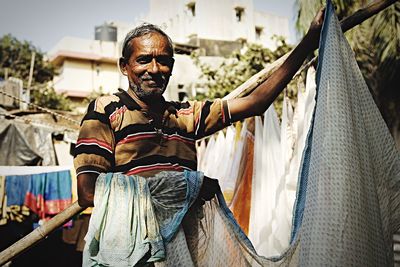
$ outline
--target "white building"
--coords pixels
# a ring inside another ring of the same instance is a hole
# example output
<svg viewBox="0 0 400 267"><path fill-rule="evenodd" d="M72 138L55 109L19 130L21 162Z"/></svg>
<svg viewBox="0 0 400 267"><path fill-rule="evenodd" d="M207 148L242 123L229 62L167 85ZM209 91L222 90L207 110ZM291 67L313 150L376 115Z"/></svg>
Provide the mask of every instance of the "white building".
<svg viewBox="0 0 400 267"><path fill-rule="evenodd" d="M83 98L89 96L93 91L111 93L117 90L121 85L122 81L117 64L120 52L120 45L116 42L92 40L70 37L64 37L50 52L50 61L58 67L58 75L53 79L55 91L65 93L72 98Z"/></svg>
<svg viewBox="0 0 400 267"><path fill-rule="evenodd" d="M217 44L222 44L225 42L241 42L258 43L266 47L274 49L276 44L270 39L274 35L285 36L287 40L289 36L289 26L287 18L265 13L258 12L254 10L253 0L188 0L150 0L150 9L148 20L153 23L161 26L171 37L174 42L200 45L207 40L213 40Z"/></svg>
<svg viewBox="0 0 400 267"><path fill-rule="evenodd" d="M193 95L201 85L199 78L200 72L193 63L188 54L195 49L200 49L201 60L206 62L212 66L216 66L233 51L242 48L244 43L258 43L273 50L276 44L270 39L274 35L280 35L288 38L289 34L288 18L286 18L254 11L253 0L199 0L195 1L181 0L150 0L150 10L147 18L143 20L160 26L171 38L174 42L175 50L175 65L165 97L169 99L175 99L181 98L185 95ZM52 63L59 67L59 74L54 79L54 86L56 91L65 93L73 99L79 100L89 95L94 91L108 93L116 92L118 88L127 89L128 85L126 79L119 71L117 63L121 53L122 42L127 32L142 22L132 24L117 22L112 22L100 28L96 28L96 40L90 40L71 37L64 37L49 53L49 57Z"/></svg>

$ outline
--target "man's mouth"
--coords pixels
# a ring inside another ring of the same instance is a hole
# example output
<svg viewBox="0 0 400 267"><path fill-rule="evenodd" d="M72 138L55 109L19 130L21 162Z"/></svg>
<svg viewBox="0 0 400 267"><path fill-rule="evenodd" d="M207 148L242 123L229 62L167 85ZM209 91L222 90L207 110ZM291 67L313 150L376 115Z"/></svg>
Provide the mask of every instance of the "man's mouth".
<svg viewBox="0 0 400 267"><path fill-rule="evenodd" d="M162 85L162 83L161 82L157 82L152 80L148 80L144 81L148 87L155 88L161 87Z"/></svg>
<svg viewBox="0 0 400 267"><path fill-rule="evenodd" d="M163 87L164 83L164 81L160 79L161 80L148 79L144 79L142 80L148 87L153 88L159 88Z"/></svg>

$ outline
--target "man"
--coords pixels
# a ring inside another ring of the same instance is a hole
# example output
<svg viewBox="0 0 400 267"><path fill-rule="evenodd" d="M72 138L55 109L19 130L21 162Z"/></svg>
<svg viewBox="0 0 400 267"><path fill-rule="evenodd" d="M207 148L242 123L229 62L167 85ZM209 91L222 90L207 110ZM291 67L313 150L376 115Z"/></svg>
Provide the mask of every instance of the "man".
<svg viewBox="0 0 400 267"><path fill-rule="evenodd" d="M173 47L170 38L155 25L145 24L128 33L123 45L122 57L119 62L122 73L128 78L129 88L127 92L121 92L115 95L100 97L90 104L81 125L81 129L76 147L74 164L77 170L79 204L84 207L92 206L96 179L100 172L121 172L128 175L135 174L148 177L165 170L182 171L186 169L195 170L197 163L195 145L195 140L211 134L235 122L251 116L261 115L271 104L292 78L308 54L317 48L324 10L320 10L311 25L309 31L280 68L273 73L270 78L260 85L248 96L227 101L219 99L214 101L177 103L165 101L162 96L167 86L174 66ZM203 200L210 200L218 188L217 181L205 178L200 196Z"/></svg>

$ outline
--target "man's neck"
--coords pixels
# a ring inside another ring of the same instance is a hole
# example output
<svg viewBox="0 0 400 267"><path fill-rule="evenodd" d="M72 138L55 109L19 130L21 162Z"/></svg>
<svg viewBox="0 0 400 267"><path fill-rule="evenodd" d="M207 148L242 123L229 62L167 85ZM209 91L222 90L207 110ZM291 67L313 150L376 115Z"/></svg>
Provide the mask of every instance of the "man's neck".
<svg viewBox="0 0 400 267"><path fill-rule="evenodd" d="M129 88L127 92L140 107L144 110L149 110L155 112L163 112L165 107L165 99L162 97L159 99L151 101L145 101L139 98L135 92L130 88Z"/></svg>

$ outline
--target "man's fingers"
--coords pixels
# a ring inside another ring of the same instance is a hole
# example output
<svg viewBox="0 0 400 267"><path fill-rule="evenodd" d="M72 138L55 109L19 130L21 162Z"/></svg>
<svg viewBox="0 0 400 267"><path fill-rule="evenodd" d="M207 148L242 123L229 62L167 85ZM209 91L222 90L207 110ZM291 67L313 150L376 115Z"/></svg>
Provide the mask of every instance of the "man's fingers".
<svg viewBox="0 0 400 267"><path fill-rule="evenodd" d="M204 176L203 183L202 187L200 191L199 197L202 198L207 201L211 200L220 189L219 184L217 179L214 179Z"/></svg>
<svg viewBox="0 0 400 267"><path fill-rule="evenodd" d="M313 20L311 24L311 28L316 28L316 29L321 27L323 23L325 11L325 7L321 7L323 8L320 8Z"/></svg>
<svg viewBox="0 0 400 267"><path fill-rule="evenodd" d="M318 12L316 18L316 20L318 25L322 25L324 17L325 11L325 7L322 7Z"/></svg>

